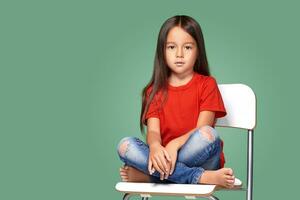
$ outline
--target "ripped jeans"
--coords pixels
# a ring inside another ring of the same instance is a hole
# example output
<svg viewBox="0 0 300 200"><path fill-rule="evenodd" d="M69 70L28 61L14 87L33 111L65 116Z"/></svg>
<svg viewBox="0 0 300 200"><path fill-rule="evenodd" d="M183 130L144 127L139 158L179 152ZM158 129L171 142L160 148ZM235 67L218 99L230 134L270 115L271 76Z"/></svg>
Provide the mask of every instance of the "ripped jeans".
<svg viewBox="0 0 300 200"><path fill-rule="evenodd" d="M197 184L201 176L205 170L216 170L220 168L221 140L218 133L213 127L209 126L205 126L197 129L190 135L188 139L185 143L178 151L177 159L173 173L168 178L164 180L160 180L160 173L156 170L151 176L149 173L148 168L149 146L142 141L138 138L134 137L126 137L121 140L118 145L117 149L119 157L123 161L125 165L133 167L141 171L145 174L149 175L151 182L156 183L170 183L193 184ZM127 144L126 151L121 152L120 147L123 144ZM207 134L211 134L212 137L208 138ZM206 134L202 134L205 130Z"/></svg>

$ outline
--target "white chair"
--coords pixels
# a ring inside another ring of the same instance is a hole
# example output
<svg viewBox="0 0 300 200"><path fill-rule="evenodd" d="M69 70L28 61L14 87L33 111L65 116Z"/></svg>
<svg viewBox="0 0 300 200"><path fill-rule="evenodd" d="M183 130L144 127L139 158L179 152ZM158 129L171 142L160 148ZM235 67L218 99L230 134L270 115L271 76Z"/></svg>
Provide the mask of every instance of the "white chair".
<svg viewBox="0 0 300 200"><path fill-rule="evenodd" d="M253 135L256 124L256 98L254 93L251 88L243 84L219 84L218 86L222 96L227 113L225 117L217 119L216 126L221 127L241 128L247 130L248 134L247 174L247 184L245 188L241 187L236 187L230 190L238 191L242 190L247 192L247 200L252 200L253 176ZM167 184L145 183L118 182L115 187L117 191L125 193L122 200L128 200L133 195L140 195L143 200L147 200L151 195L166 196L183 196L188 199L203 198L217 200L218 198L213 195L214 191L223 189L215 185L193 184ZM242 185L241 180L237 179L235 181L235 185Z"/></svg>

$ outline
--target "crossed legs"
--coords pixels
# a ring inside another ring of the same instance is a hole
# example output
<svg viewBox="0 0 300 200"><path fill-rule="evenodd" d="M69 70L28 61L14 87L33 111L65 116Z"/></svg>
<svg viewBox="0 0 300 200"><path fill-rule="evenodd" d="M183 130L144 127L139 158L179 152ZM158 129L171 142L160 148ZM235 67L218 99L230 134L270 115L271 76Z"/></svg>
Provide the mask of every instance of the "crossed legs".
<svg viewBox="0 0 300 200"><path fill-rule="evenodd" d="M234 177L232 169L226 168L219 169L219 164L218 166L220 149L218 147L219 137L216 132L216 130L209 126L203 126L192 134L186 143L178 152L178 157L174 173L168 180L172 182L183 183L193 183L216 184L228 188L233 187ZM147 172L147 166L146 168L148 155L147 152L149 150L148 146L141 141L135 138L135 141L132 137L128 137L121 140L118 146L118 154L125 164L124 166L120 168L120 174L122 181L137 182L153 182L153 180L159 180L159 175L151 176ZM138 149L133 147L138 143ZM135 149L133 153L132 149Z"/></svg>

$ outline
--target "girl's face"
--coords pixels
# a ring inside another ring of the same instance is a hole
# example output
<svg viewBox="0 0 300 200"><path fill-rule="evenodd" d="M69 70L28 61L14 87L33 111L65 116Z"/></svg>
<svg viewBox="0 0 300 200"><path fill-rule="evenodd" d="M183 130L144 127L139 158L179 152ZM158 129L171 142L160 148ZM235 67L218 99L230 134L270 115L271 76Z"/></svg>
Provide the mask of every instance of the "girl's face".
<svg viewBox="0 0 300 200"><path fill-rule="evenodd" d="M188 34L185 30L180 27L175 26L171 29L168 34L165 49L165 55L167 64L171 71L176 74L185 76L186 75L193 72L193 68L196 60L197 58L197 51L198 51L196 42L192 36Z"/></svg>

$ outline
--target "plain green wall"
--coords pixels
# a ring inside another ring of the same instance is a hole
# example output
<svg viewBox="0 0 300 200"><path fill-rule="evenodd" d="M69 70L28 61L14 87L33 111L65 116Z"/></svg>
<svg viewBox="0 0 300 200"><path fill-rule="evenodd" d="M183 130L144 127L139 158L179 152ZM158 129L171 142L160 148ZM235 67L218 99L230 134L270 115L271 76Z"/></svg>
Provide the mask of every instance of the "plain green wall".
<svg viewBox="0 0 300 200"><path fill-rule="evenodd" d="M0 135L0 200L16 200L20 199L37 200L69 199L76 200L121 199L122 195L115 190L114 186L119 180L118 169L122 165L116 153L116 146L121 137L134 136L142 137L139 131L140 91L151 77L157 35L160 27L167 18L177 14L186 14L196 19L202 27L211 71L218 83L243 83L249 85L255 92L257 96L258 119L255 133L254 158L254 199L285 199L296 195L299 176L299 135L298 131L299 73L299 3L295 1L210 1L206 0L124 1L0 1ZM246 182L246 132L241 130L217 128L224 138L227 166L233 167L237 176ZM218 192L217 196L223 199L243 199L245 192ZM153 199L164 199L158 196Z"/></svg>

